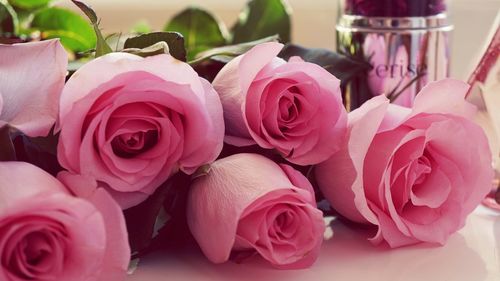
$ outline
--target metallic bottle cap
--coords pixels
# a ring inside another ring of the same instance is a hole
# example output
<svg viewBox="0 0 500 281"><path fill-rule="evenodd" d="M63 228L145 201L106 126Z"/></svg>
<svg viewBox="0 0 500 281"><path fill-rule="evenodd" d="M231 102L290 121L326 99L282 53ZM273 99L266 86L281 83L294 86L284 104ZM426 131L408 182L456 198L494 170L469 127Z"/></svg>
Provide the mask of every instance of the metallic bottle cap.
<svg viewBox="0 0 500 281"><path fill-rule="evenodd" d="M442 13L437 15L424 17L370 17L344 14L344 15L340 17L337 26L337 30L342 30L347 28L351 31L369 31L373 32L375 30L382 32L391 32L396 33L400 32L417 31L421 30L426 31L432 30L449 31L453 29L453 27L449 22L447 15Z"/></svg>

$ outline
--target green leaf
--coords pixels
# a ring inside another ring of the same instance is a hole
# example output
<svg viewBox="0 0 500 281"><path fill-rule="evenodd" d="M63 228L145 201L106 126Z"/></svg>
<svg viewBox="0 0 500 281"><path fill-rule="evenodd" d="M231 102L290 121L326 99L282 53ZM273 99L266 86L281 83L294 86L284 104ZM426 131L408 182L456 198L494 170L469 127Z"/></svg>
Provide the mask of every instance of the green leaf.
<svg viewBox="0 0 500 281"><path fill-rule="evenodd" d="M149 33L130 38L125 41L124 48L127 49L131 48L142 49L149 47L159 42L166 42L169 48L170 54L177 59L182 61L186 61L186 50L184 46L184 40L183 36L179 33L175 32L152 32L154 33Z"/></svg>
<svg viewBox="0 0 500 281"><path fill-rule="evenodd" d="M257 45L268 42L278 42L279 40L278 35L273 35L268 37L253 41L244 43L214 48L198 54L195 60L190 62L191 65L197 64L208 59L213 58L222 62L227 63L231 59L235 57L245 53Z"/></svg>
<svg viewBox="0 0 500 281"><path fill-rule="evenodd" d="M275 42L279 40L278 36L271 36L262 39L250 42L239 44L220 47L208 50L199 54L195 60L189 62L198 74L209 81L213 81L216 76L224 66L227 63L236 57L246 52L256 45L266 42Z"/></svg>
<svg viewBox="0 0 500 281"><path fill-rule="evenodd" d="M13 35L17 33L18 27L18 18L16 13L6 0L0 0L0 35Z"/></svg>
<svg viewBox="0 0 500 281"><path fill-rule="evenodd" d="M142 57L146 57L153 56L161 54L169 54L169 47L167 43L163 41L161 41L151 46L144 48L141 49L137 48L131 48L122 50L122 52L124 52L134 54Z"/></svg>
<svg viewBox="0 0 500 281"><path fill-rule="evenodd" d="M232 27L233 37L232 42L233 44L256 40L262 38L270 36L275 34L279 34L281 40L285 43L290 42L291 35L291 18L290 20L291 10L285 0L253 0L248 3L246 8L240 13L238 22Z"/></svg>
<svg viewBox="0 0 500 281"><path fill-rule="evenodd" d="M26 10L32 10L47 7L52 0L9 0L9 3L14 7Z"/></svg>
<svg viewBox="0 0 500 281"><path fill-rule="evenodd" d="M15 161L16 159L16 155L14 146L11 138L10 129L8 125L1 127L0 128L0 161Z"/></svg>
<svg viewBox="0 0 500 281"><path fill-rule="evenodd" d="M54 8L47 8L35 13L32 23L32 28L39 29L42 33L42 39L60 38L63 45L68 49L75 52L84 51L95 47L96 42L96 38L91 25L77 13L66 9L53 7Z"/></svg>
<svg viewBox="0 0 500 281"><path fill-rule="evenodd" d="M89 6L83 2L74 0L71 1L88 17L92 24L95 34L96 38L95 51L95 56L96 58L109 53L114 52L106 41L99 28L99 21L97 16L94 10Z"/></svg>
<svg viewBox="0 0 500 281"><path fill-rule="evenodd" d="M186 9L173 17L169 23L164 28L165 31L175 31L180 33L184 36L186 47L188 54L188 59L193 59L198 53L211 48L224 45L228 42L228 34L227 29L223 23L219 21L216 17L207 11L194 7Z"/></svg>
<svg viewBox="0 0 500 281"><path fill-rule="evenodd" d="M364 61L357 61L353 59L326 49L312 48L306 48L292 44L287 44L279 54L279 56L287 61L290 57L297 56L301 57L305 61L317 64L324 68L339 79L340 79L343 86L350 80L358 75L362 74L371 69L371 65Z"/></svg>
<svg viewBox="0 0 500 281"><path fill-rule="evenodd" d="M140 21L136 23L135 23L131 29L131 31L130 32L134 34L144 34L152 32L152 28L151 27L148 23L147 21Z"/></svg>

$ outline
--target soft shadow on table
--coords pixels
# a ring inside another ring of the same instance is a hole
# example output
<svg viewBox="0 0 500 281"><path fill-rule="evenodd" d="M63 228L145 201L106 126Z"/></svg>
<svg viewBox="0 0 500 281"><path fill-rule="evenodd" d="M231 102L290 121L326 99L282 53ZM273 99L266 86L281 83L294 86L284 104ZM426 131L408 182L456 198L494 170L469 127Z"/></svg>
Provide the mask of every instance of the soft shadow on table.
<svg viewBox="0 0 500 281"><path fill-rule="evenodd" d="M496 242L496 250L495 248L496 254L494 254L498 257L500 257L500 215L499 214L496 218L493 231ZM498 267L500 270L500 258L498 260Z"/></svg>
<svg viewBox="0 0 500 281"><path fill-rule="evenodd" d="M469 248L463 236L459 233L452 236L446 245L442 247L423 244L391 250L387 246L374 247L366 240L368 234L348 227L338 221L332 221L333 237L324 243L320 257L315 265L307 270L280 271L272 268L259 258L249 260L242 264L230 262L220 265L214 265L206 260L198 249L194 248L176 253L163 254L157 253L141 261L137 270L127 281L186 280L194 281L223 280L259 281L294 280L308 280L321 281L326 280L382 280L387 281L438 280L485 280L487 273L484 262L478 254ZM495 231L499 231L500 224L497 220Z"/></svg>

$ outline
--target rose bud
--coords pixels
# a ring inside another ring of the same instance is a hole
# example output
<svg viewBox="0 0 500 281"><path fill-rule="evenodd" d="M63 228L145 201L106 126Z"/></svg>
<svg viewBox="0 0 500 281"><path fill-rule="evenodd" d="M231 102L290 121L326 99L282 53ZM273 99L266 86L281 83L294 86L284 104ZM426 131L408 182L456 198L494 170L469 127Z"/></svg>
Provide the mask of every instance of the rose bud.
<svg viewBox="0 0 500 281"><path fill-rule="evenodd" d="M319 185L325 196L339 213L353 221L377 226L379 232L370 240L376 244L386 241L391 247L395 247L424 242L444 244L449 236L463 227L467 216L474 210L490 190L493 177L491 154L484 131L472 121L476 108L464 100L469 85L459 81L448 79L429 84L417 95L413 108L406 108L389 103L385 96L374 97L358 109L349 114L349 138L342 150L325 162L317 166L315 174Z"/></svg>
<svg viewBox="0 0 500 281"><path fill-rule="evenodd" d="M104 189L98 189L86 200L72 196L61 182L37 167L23 162L0 162L0 196L0 280L13 281L35 280L39 281L60 280L83 281L124 280L130 257L130 252L124 218L119 206Z"/></svg>
<svg viewBox="0 0 500 281"><path fill-rule="evenodd" d="M342 102L340 81L320 66L305 62L300 57L292 57L289 62L276 57L284 45L277 43L265 43L255 47L246 53L234 59L225 66L216 77L213 84L220 96L223 107L226 132L225 143L240 147L257 144L264 149L274 149L290 162L301 165L317 164L327 159L338 150L345 137L347 114Z"/></svg>
<svg viewBox="0 0 500 281"><path fill-rule="evenodd" d="M65 80L67 64L67 54L58 40L50 40L46 41L5 45L0 44L0 129L7 124L31 137L46 136L56 121L58 109L58 102Z"/></svg>
<svg viewBox="0 0 500 281"><path fill-rule="evenodd" d="M317 210L313 188L307 179L300 173L287 165L279 165L261 155L253 154L236 154L215 162L211 165L208 174L197 177L192 184L188 200L187 214L188 224L191 231L207 258L214 263L223 263L229 259L231 252L257 253L276 267L296 269L311 266L317 258L322 241L325 228L321 210Z"/></svg>
<svg viewBox="0 0 500 281"><path fill-rule="evenodd" d="M191 174L200 166L211 162L216 159L222 148L224 129L222 110L218 95L207 81L199 77L189 65L176 59L169 55L160 55L144 58L135 55L123 53L112 53L94 60L81 67L68 81L61 96L59 121L60 135L58 150L58 157L60 164L71 173L93 178L110 193L124 209L138 204L143 201L174 173L180 169L186 173Z"/></svg>

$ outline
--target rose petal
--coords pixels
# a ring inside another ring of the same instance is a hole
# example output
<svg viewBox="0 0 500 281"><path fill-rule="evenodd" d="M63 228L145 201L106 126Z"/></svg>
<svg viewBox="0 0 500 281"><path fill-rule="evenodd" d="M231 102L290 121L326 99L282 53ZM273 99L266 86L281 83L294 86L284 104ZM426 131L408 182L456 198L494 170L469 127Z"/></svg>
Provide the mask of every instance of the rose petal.
<svg viewBox="0 0 500 281"><path fill-rule="evenodd" d="M44 136L48 134L57 117L58 107L57 102L63 88L67 65L67 55L58 40L48 40L46 41L8 45L0 45L0 96L0 123L8 123L31 137Z"/></svg>
<svg viewBox="0 0 500 281"><path fill-rule="evenodd" d="M279 53L284 45L279 43L271 42L259 44L244 54L242 58L238 68L240 84L240 91L245 94L250 86L257 76L260 71L267 65L276 58Z"/></svg>
<svg viewBox="0 0 500 281"><path fill-rule="evenodd" d="M420 113L433 113L458 115L470 119L474 118L476 111L476 107L464 99L470 86L466 83L462 81L453 79L445 79L436 82L432 82L423 88L417 96L414 102L414 106L412 112L413 116Z"/></svg>
<svg viewBox="0 0 500 281"><path fill-rule="evenodd" d="M130 259L131 252L128 240L127 230L124 217L121 208L105 190L99 187L88 200L92 203L101 214L105 222L106 232L106 247L102 267L104 270L100 272L100 280L115 280L117 281L125 279Z"/></svg>
<svg viewBox="0 0 500 281"><path fill-rule="evenodd" d="M301 173L289 165L284 164L280 164L280 166L294 186L303 189L307 191L309 195L309 202L312 206L316 206L316 200L314 194L315 194L314 189L312 185L306 177Z"/></svg>
<svg viewBox="0 0 500 281"><path fill-rule="evenodd" d="M451 183L444 173L443 173L436 167L432 172L427 178L425 182L413 187L410 196L412 203L417 206L426 206L430 208L436 208L440 206L445 202L449 195L452 189Z"/></svg>
<svg viewBox="0 0 500 281"><path fill-rule="evenodd" d="M197 137L192 136L192 138L202 140L203 144L198 146L198 148L194 150L189 154L185 154L181 163L183 170L189 174L193 173L201 165L213 162L219 155L222 150L225 127L224 124L222 104L217 93L210 83L204 79L201 79L206 95L206 101L205 106L209 115L210 121L210 127L206 129L207 134L203 137L198 135Z"/></svg>
<svg viewBox="0 0 500 281"><path fill-rule="evenodd" d="M57 193L68 194L65 187L58 181L47 173L36 167L27 163L21 162L0 162L0 179L9 179L7 183L0 184L0 214L4 213L6 209L15 206L17 201L44 193ZM13 189L17 192L12 192Z"/></svg>
<svg viewBox="0 0 500 281"><path fill-rule="evenodd" d="M318 165L315 170L316 177L320 188L333 207L343 215L354 221L360 222L377 224L378 220L374 213L370 209L365 195L363 179L363 169L365 161L365 156L389 105L389 102L385 96L381 95L373 98L365 103L359 108L351 112L349 116L349 126L348 131L349 141L344 144L340 151L335 154L328 160Z"/></svg>
<svg viewBox="0 0 500 281"><path fill-rule="evenodd" d="M200 95L204 93L202 84L198 79L196 72L187 64L180 62L169 55L160 55L143 58L131 54L119 52L115 52L98 58L84 65L72 75L71 79L67 82L61 95L59 120L64 120L76 101L80 100L94 90L95 86L108 82L117 76L124 73L140 71L177 84L181 84L189 85L195 94Z"/></svg>
<svg viewBox="0 0 500 281"><path fill-rule="evenodd" d="M215 263L221 263L227 261L234 243L238 222L245 208L256 199L273 190L278 189L294 188L283 171L278 165L262 156L254 154L238 154L214 162L211 166L210 175L203 177L197 178L192 185L188 201L188 223L192 233L208 259ZM239 178L238 183L230 179L235 177ZM213 225L219 225L215 229ZM212 230L207 233L208 229ZM216 222L224 222L223 224Z"/></svg>
<svg viewBox="0 0 500 281"><path fill-rule="evenodd" d="M248 90L251 84L255 79L259 72L267 68L273 68L274 66L286 62L282 60L275 57L284 46L278 43L264 43L253 48L246 53L230 61L218 74L212 83L215 89L219 94L224 110L224 116L226 127L226 141L232 145L241 146L246 146L255 144L245 125L244 114L245 102Z"/></svg>
<svg viewBox="0 0 500 281"><path fill-rule="evenodd" d="M290 181L287 175L281 167L263 156L252 154L237 154L217 161L212 165L208 175L197 178L192 185L188 201L188 224L193 234L205 255L213 262L220 263L227 260L232 249L241 250L255 249L265 258L278 267L298 268L302 266L309 266L317 257L316 249L321 242L324 229L324 225L321 212L311 205L311 195L310 184L305 184L304 189L297 188ZM301 225L310 225L294 235L293 244L285 243L282 250L269 235L273 228L274 222L272 209L278 212L287 210L295 214ZM298 185L304 185L304 177L299 177L285 167L289 174ZM290 252L294 246L296 251Z"/></svg>

